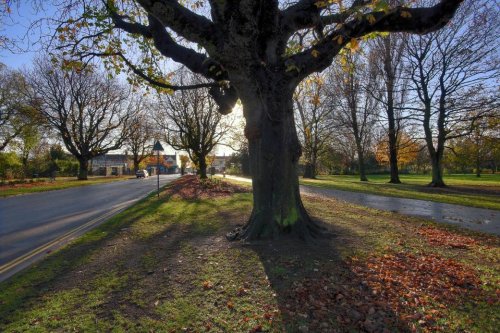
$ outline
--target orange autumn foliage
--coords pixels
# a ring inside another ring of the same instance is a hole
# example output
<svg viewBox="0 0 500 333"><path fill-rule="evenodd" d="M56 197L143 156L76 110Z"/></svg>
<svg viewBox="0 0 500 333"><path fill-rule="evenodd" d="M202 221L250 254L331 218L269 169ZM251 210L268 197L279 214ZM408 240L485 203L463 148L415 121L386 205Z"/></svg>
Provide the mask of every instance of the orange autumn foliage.
<svg viewBox="0 0 500 333"><path fill-rule="evenodd" d="M398 136L398 145L399 145L397 154L398 156L398 165L399 167L410 164L415 161L418 155L420 148L417 142L404 133L400 133ZM389 165L389 150L387 138L383 137L377 144L375 148L375 156L378 163L382 165Z"/></svg>

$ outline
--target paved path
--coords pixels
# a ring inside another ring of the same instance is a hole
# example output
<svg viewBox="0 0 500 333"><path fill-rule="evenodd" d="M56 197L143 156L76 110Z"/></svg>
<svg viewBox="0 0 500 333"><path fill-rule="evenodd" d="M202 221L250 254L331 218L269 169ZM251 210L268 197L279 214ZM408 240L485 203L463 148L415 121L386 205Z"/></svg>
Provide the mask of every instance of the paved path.
<svg viewBox="0 0 500 333"><path fill-rule="evenodd" d="M157 177L150 177L146 179L137 179L51 191L11 197L0 199L0 281L27 266L47 253L96 226L156 189ZM164 185L179 176L175 175L161 175L160 180L160 185Z"/></svg>
<svg viewBox="0 0 500 333"><path fill-rule="evenodd" d="M429 219L439 222L449 223L473 230L493 234L500 235L500 211L429 201L384 196L355 192L300 185L301 193L339 199L344 201L377 209L396 212L402 214ZM251 179L232 176L226 176L226 178L232 179L240 181L251 182Z"/></svg>

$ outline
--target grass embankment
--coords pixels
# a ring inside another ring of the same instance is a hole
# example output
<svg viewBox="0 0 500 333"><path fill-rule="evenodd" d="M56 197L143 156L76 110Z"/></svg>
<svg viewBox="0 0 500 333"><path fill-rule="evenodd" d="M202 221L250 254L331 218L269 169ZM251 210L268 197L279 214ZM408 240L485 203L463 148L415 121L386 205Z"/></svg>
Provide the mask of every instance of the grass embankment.
<svg viewBox="0 0 500 333"><path fill-rule="evenodd" d="M0 332L98 331L133 332L341 332L448 331L495 332L499 326L499 238L446 228L429 222L324 199L305 197L305 204L314 217L325 223L335 236L307 245L299 241L284 240L246 244L226 242L224 234L250 217L251 193L232 193L223 189L218 195L203 196L203 192L189 191L189 178L182 178L163 192L159 200L151 196L125 211L64 249L53 254L41 263L0 285Z"/></svg>
<svg viewBox="0 0 500 333"><path fill-rule="evenodd" d="M133 177L131 176L110 176L106 177L102 176L90 176L88 180L79 180L74 177L58 177L55 181L51 182L47 179L38 180L32 183L28 183L8 185L0 185L0 197L5 197L24 194L48 191L57 190L82 186L99 184L130 179Z"/></svg>
<svg viewBox="0 0 500 333"><path fill-rule="evenodd" d="M472 175L446 175L444 180L448 186L444 188L435 188L426 186L431 181L430 176L420 175L401 175L402 184L388 184L389 179L388 175L368 175L369 182L363 182L359 181L359 176L342 175L334 176L319 176L314 180L300 178L301 184L335 189L348 191L361 192L380 195L425 200L448 203L482 208L486 208L500 210L500 174L486 174L479 177Z"/></svg>

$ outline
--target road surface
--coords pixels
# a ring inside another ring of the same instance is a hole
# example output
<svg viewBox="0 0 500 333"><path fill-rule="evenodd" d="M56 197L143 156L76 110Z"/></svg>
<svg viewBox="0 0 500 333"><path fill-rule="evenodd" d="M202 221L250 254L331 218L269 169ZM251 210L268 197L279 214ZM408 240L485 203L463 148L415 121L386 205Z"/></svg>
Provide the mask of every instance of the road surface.
<svg viewBox="0 0 500 333"><path fill-rule="evenodd" d="M351 203L377 209L395 212L406 215L429 219L437 222L453 224L473 230L498 235L500 235L500 211L495 210L429 201L413 199L401 198L376 195L357 192L353 192L309 186L300 185L300 193L320 196L342 200ZM241 177L229 176L225 178L234 179L240 181L251 182L251 179Z"/></svg>
<svg viewBox="0 0 500 333"><path fill-rule="evenodd" d="M157 179L154 175L146 179L135 179L96 185L78 187L67 189L37 193L0 199L0 281L29 265L51 251L103 222L156 189ZM178 177L178 175L160 175L160 186L164 185Z"/></svg>

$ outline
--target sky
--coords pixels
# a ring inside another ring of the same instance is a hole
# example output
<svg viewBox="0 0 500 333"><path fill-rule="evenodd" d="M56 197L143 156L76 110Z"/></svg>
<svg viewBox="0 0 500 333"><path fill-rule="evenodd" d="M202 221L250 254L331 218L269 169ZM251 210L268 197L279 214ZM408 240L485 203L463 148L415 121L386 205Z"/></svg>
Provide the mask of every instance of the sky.
<svg viewBox="0 0 500 333"><path fill-rule="evenodd" d="M18 49L13 51L0 48L0 61L12 69L20 69L25 66L29 66L35 56L40 53L40 46L38 42L43 34L48 34L48 29L44 28L34 28L30 29L30 25L39 20L45 17L50 17L56 15L56 8L50 5L44 4L42 10L37 10L28 1L20 1L19 5L14 5L11 14L3 18L3 20L0 24L0 34L16 41L16 45Z"/></svg>

